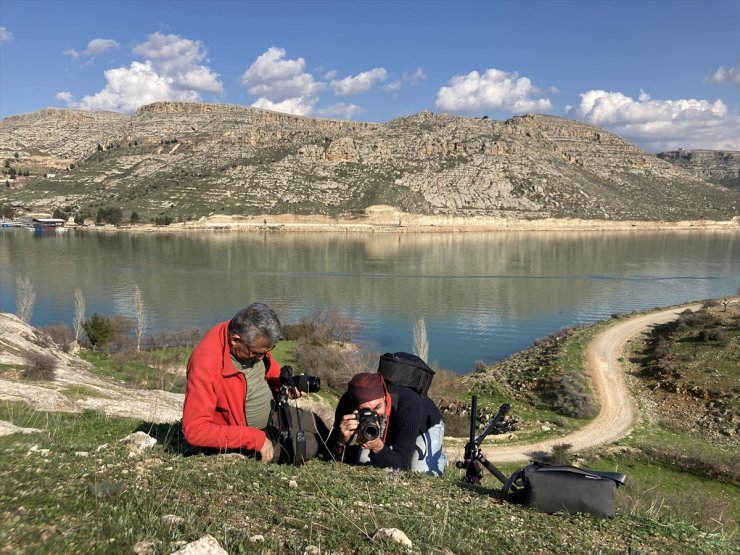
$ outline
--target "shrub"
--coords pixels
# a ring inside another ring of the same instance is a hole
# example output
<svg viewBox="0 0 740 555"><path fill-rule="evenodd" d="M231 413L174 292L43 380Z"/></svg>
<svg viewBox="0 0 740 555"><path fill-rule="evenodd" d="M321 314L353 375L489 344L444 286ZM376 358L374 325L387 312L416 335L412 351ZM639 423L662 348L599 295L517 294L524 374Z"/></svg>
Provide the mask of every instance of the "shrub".
<svg viewBox="0 0 740 555"><path fill-rule="evenodd" d="M320 309L313 313L312 316L302 319L299 325L301 329L306 331L305 339L315 344L327 344L333 342L346 343L351 341L360 329L360 324L355 320L336 311L325 309Z"/></svg>
<svg viewBox="0 0 740 555"><path fill-rule="evenodd" d="M287 324L282 326L283 335L283 339L290 341L295 341L312 336L314 332L314 325L309 322L302 322L298 324Z"/></svg>
<svg viewBox="0 0 740 555"><path fill-rule="evenodd" d="M55 379L55 372L58 365L58 360L53 356L49 354L36 352L31 352L26 355L27 369L21 374L24 378L32 380L45 381L50 381Z"/></svg>
<svg viewBox="0 0 740 555"><path fill-rule="evenodd" d="M347 382L356 374L362 372L373 372L377 364L378 354L368 354L360 351L340 348L332 344L325 344L321 345L313 343L306 339L301 339L294 350L294 357L298 372L321 377L322 386L336 389L343 392L346 388Z"/></svg>
<svg viewBox="0 0 740 555"><path fill-rule="evenodd" d="M572 445L567 443L560 443L552 446L552 453L549 458L549 462L556 465L566 465L570 464L571 460L571 451Z"/></svg>
<svg viewBox="0 0 740 555"><path fill-rule="evenodd" d="M112 332L110 319L96 312L92 316L90 319L83 322L82 326L94 350L97 346L102 346L106 344L110 338Z"/></svg>
<svg viewBox="0 0 740 555"><path fill-rule="evenodd" d="M72 331L69 325L62 323L44 327L40 329L49 336L54 343L60 346L64 349L68 347L73 338Z"/></svg>
<svg viewBox="0 0 740 555"><path fill-rule="evenodd" d="M700 337L703 342L714 342L720 345L726 345L728 341L727 336L723 329L717 328L708 328L710 329L705 329L700 333Z"/></svg>
<svg viewBox="0 0 740 555"><path fill-rule="evenodd" d="M586 418L593 417L597 411L596 405L575 376L567 374L554 374L538 380L537 389L541 396L552 405L555 410L565 415L580 418Z"/></svg>
<svg viewBox="0 0 740 555"><path fill-rule="evenodd" d="M131 335L132 327L132 320L124 315L117 314L109 317L110 329L110 336L107 342L107 349L111 352L129 351L133 350L134 344L134 340Z"/></svg>

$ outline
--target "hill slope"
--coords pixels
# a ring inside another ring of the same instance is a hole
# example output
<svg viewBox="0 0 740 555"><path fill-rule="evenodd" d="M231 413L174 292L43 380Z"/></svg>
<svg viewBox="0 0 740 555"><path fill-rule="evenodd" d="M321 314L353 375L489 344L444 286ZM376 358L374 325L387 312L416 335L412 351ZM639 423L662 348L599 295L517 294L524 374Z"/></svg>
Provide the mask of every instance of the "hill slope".
<svg viewBox="0 0 740 555"><path fill-rule="evenodd" d="M408 213L509 216L524 218L565 217L614 220L670 220L694 219L727 220L736 214L740 193L707 183L688 172L643 151L603 129L558 117L531 115L499 121L423 113L382 124L351 122L302 117L238 106L191 103L157 103L140 108L134 116L52 109L6 119L0 123L0 152L9 167L31 176L8 183L0 194L0 201L41 208L64 206L76 211L112 205L150 217L164 213L180 219L194 219L215 212L230 214L315 214L336 215L386 203ZM49 179L33 176L54 173ZM55 171L73 165L71 171Z"/></svg>

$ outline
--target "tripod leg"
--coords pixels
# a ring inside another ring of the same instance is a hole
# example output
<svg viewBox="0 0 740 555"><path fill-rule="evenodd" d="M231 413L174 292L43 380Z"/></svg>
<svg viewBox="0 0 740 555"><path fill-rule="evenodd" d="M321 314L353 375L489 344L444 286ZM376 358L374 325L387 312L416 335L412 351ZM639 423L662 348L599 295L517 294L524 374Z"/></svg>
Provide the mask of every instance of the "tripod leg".
<svg viewBox="0 0 740 555"><path fill-rule="evenodd" d="M508 478L492 463L480 452L478 452L476 457L479 462L504 485L507 482Z"/></svg>

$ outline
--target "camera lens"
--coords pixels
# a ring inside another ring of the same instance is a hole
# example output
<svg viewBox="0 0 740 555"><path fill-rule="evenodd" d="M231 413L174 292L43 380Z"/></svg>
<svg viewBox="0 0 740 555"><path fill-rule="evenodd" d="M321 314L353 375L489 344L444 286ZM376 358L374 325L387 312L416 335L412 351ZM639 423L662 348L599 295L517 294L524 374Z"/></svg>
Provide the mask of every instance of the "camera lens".
<svg viewBox="0 0 740 555"><path fill-rule="evenodd" d="M293 386L299 390L308 393L312 393L320 391L320 378L316 376L311 376L306 374L302 374L297 376L293 376L292 381Z"/></svg>

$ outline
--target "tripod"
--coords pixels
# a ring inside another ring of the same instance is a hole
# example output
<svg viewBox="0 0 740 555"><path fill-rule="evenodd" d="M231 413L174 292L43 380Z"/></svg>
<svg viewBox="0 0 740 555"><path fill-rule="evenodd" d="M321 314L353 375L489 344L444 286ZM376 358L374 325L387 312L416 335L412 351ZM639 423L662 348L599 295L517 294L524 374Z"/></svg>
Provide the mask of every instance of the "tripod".
<svg viewBox="0 0 740 555"><path fill-rule="evenodd" d="M478 437L475 437L475 429L477 413L477 396L472 396L469 439L465 447L464 460L456 462L456 467L460 469L466 469L464 480L469 483L474 484L479 484L484 474L484 468L492 474L500 481L505 484L508 478L492 463L484 456L480 448L483 441L491 432L495 435L502 433L498 426L509 410L510 405L506 403L501 405L497 413Z"/></svg>

